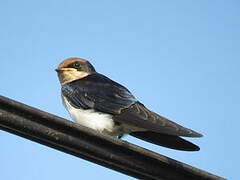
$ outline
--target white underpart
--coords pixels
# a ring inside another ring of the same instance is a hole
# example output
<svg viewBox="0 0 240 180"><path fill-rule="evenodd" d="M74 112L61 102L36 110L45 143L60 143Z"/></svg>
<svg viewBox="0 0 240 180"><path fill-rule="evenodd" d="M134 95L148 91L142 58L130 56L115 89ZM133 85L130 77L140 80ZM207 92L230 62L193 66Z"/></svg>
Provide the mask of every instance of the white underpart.
<svg viewBox="0 0 240 180"><path fill-rule="evenodd" d="M86 127L91 128L100 132L105 133L112 136L121 136L124 134L128 134L132 132L139 131L145 131L145 129L140 128L133 126L127 124L115 125L112 115L100 112L98 112L92 109L85 110L83 109L74 108L67 100L67 99L62 96L64 106L65 106L69 113L72 119L81 125Z"/></svg>
<svg viewBox="0 0 240 180"><path fill-rule="evenodd" d="M87 110L74 108L66 99L66 98L63 97L63 102L65 106L73 120L82 125L93 129L98 131L106 133L110 135L117 136L122 134L115 125L111 115L104 113L97 112L92 109Z"/></svg>

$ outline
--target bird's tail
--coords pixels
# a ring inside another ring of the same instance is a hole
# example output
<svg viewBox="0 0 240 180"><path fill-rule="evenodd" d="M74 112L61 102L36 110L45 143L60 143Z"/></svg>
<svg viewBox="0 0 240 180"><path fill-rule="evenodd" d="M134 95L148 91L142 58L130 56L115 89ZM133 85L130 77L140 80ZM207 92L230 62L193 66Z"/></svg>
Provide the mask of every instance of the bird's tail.
<svg viewBox="0 0 240 180"><path fill-rule="evenodd" d="M173 149L187 151L199 151L200 149L198 146L178 136L176 136L164 134L148 131L144 132L134 132L130 134L130 135L135 137L149 142L154 144L166 147Z"/></svg>

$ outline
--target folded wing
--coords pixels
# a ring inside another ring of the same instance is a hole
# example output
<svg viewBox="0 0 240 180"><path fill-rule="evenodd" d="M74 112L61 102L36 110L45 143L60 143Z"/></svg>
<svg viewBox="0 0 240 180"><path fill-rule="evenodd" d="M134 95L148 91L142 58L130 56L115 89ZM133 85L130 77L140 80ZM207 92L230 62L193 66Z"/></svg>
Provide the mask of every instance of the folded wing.
<svg viewBox="0 0 240 180"><path fill-rule="evenodd" d="M196 137L202 137L202 135L190 129L184 127L161 116L149 110L142 104L138 102L135 103L128 108L123 110L119 115L114 116L114 120L125 123L133 125L137 127L143 128L148 130L151 131L160 133L165 134L177 136Z"/></svg>
<svg viewBox="0 0 240 180"><path fill-rule="evenodd" d="M112 114L115 121L117 121L120 123L125 123L131 125L154 132L176 136L201 137L202 135L192 130L188 129L161 116L147 109L144 105L137 101L133 95L125 87L98 73L94 73L84 78L69 83L62 86L62 93L75 108L90 109L94 109L98 111Z"/></svg>
<svg viewBox="0 0 240 180"><path fill-rule="evenodd" d="M114 115L116 114L120 114L122 110L129 107L137 101L135 98L125 87L98 73L94 73L82 79L77 80L62 86L62 93L75 108L90 109L94 109L101 112L109 113Z"/></svg>

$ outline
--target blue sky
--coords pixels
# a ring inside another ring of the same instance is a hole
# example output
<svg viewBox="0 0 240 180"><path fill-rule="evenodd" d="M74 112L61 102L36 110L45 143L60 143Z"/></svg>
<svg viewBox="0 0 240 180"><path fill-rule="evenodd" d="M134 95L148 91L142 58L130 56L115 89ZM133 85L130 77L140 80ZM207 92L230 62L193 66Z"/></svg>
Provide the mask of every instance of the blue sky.
<svg viewBox="0 0 240 180"><path fill-rule="evenodd" d="M218 175L231 179L239 178L239 128L240 87L239 83L240 73L240 20L239 1L208 0L194 1L187 0L179 1L175 0L171 1L141 0L124 1L96 0L83 1L71 0L67 1L55 0L29 1L31 0L14 1L0 1L0 64L1 68L0 75L1 84L0 89L0 94L14 99L65 118L70 119L60 100L60 86L54 70L63 59L70 57L81 57L90 60L98 71L128 87L135 96L150 109L179 123L202 133L204 137L200 139L189 139L201 147L200 152L185 152L168 149L128 137L125 140ZM132 179L127 176L19 137L0 131L1 178L10 180L81 179L95 179L100 177L106 179Z"/></svg>

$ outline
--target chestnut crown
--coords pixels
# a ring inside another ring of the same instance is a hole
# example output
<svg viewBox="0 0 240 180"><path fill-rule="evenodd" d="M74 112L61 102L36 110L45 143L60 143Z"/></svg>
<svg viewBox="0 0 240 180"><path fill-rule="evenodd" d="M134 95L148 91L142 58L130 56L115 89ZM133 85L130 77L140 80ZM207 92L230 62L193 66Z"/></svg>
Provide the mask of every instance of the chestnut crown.
<svg viewBox="0 0 240 180"><path fill-rule="evenodd" d="M81 58L69 58L65 60L57 67L56 71L60 71L66 69L76 69L77 71L89 73L89 74L95 72L96 72L94 67L89 63L90 62L86 60Z"/></svg>

